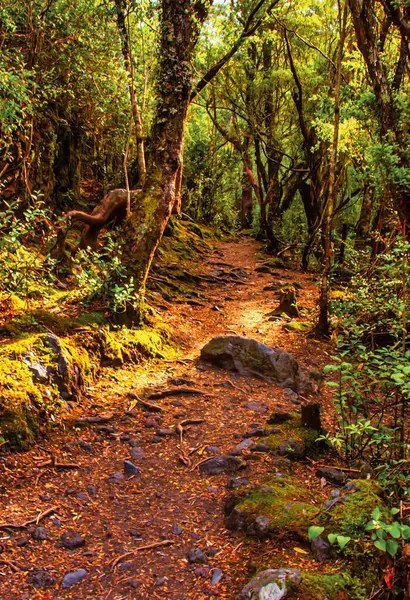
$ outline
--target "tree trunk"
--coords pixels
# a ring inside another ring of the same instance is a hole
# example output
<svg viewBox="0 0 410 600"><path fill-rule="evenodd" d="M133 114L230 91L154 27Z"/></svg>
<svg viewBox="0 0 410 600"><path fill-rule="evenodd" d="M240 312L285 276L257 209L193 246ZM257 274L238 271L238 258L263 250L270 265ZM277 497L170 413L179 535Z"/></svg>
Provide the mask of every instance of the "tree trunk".
<svg viewBox="0 0 410 600"><path fill-rule="evenodd" d="M325 219L325 263L322 278L321 290L319 300L319 319L315 330L322 335L329 335L329 276L333 261L332 234L332 229L333 215L336 203L337 190L335 184L339 133L340 115L340 100L341 68L342 64L344 43L346 34L347 8L347 0L345 0L343 10L336 69L335 93L334 108L334 130L329 178L329 186L327 200Z"/></svg>
<svg viewBox="0 0 410 600"><path fill-rule="evenodd" d="M179 175L181 171L185 126L191 91L193 53L199 34L201 25L206 18L210 4L209 0L181 0L177 2L170 0L162 0L159 73L157 87L157 99L151 138L150 164L147 173L145 189L132 198L132 213L123 256L123 260L134 277L134 284L142 300L146 281L152 260L174 206L179 185Z"/></svg>

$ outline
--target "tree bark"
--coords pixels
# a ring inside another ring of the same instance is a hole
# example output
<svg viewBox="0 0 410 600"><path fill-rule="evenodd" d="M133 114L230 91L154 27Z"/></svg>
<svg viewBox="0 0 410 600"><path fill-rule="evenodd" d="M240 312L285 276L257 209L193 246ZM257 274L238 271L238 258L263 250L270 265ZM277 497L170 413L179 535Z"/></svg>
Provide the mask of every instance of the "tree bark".
<svg viewBox="0 0 410 600"><path fill-rule="evenodd" d="M143 298L145 284L154 254L176 202L180 184L179 179L182 167L184 137L186 120L192 86L192 59L202 23L207 16L211 0L181 0L177 2L170 0L161 0L161 27L159 72L157 84L157 100L151 137L153 141L150 153L150 162L147 172L145 188L132 198L132 214L123 255L123 261L133 275L136 289L140 291L140 298ZM140 316L136 305L136 319Z"/></svg>

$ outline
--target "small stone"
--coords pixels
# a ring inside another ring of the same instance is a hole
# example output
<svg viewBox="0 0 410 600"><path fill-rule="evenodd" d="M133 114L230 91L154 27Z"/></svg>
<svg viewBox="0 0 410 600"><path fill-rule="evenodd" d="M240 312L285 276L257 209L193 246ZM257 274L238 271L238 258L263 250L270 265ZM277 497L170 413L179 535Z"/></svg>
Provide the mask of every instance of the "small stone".
<svg viewBox="0 0 410 600"><path fill-rule="evenodd" d="M118 567L120 571L128 570L133 568L133 564L130 562L124 562Z"/></svg>
<svg viewBox="0 0 410 600"><path fill-rule="evenodd" d="M183 530L177 523L173 523L171 530L171 533L174 535L180 536L183 532Z"/></svg>
<svg viewBox="0 0 410 600"><path fill-rule="evenodd" d="M62 581L62 586L63 588L67 588L78 583L87 575L87 570L81 568L73 572L71 572L66 575L65 576Z"/></svg>
<svg viewBox="0 0 410 600"><path fill-rule="evenodd" d="M223 575L223 573L221 569L219 568L217 568L213 571L212 576L211 585L214 586L222 579Z"/></svg>
<svg viewBox="0 0 410 600"><path fill-rule="evenodd" d="M333 499L339 498L341 494L340 489L335 489L330 493L329 497Z"/></svg>
<svg viewBox="0 0 410 600"><path fill-rule="evenodd" d="M204 564L204 565L208 564L208 560L207 558L201 549L197 547L195 547L188 552L188 561L191 563L197 563Z"/></svg>
<svg viewBox="0 0 410 600"><path fill-rule="evenodd" d="M168 579L167 577L161 577L156 580L155 585L159 587L165 585Z"/></svg>
<svg viewBox="0 0 410 600"><path fill-rule="evenodd" d="M231 489L235 489L241 486L247 485L249 484L249 480L245 478L230 478L227 483L227 487Z"/></svg>
<svg viewBox="0 0 410 600"><path fill-rule="evenodd" d="M41 494L39 497L41 501L43 501L47 502L51 500L51 496L48 494Z"/></svg>
<svg viewBox="0 0 410 600"><path fill-rule="evenodd" d="M41 568L34 568L30 573L27 580L29 584L30 584L37 588L42 588L46 589L53 586L57 581L56 576L51 574L46 570Z"/></svg>
<svg viewBox="0 0 410 600"><path fill-rule="evenodd" d="M178 400L173 400L169 403L173 406L176 407L185 407L184 403L182 401Z"/></svg>
<svg viewBox="0 0 410 600"><path fill-rule="evenodd" d="M97 492L97 487L94 485L90 485L87 489L89 495L92 496L96 496Z"/></svg>
<svg viewBox="0 0 410 600"><path fill-rule="evenodd" d="M322 563L326 562L329 557L331 550L331 546L329 542L323 539L320 535L312 540L311 545L311 550L313 555L318 562Z"/></svg>
<svg viewBox="0 0 410 600"><path fill-rule="evenodd" d="M221 454L221 451L218 447L214 446L210 446L205 449L205 450L207 453L208 454Z"/></svg>
<svg viewBox="0 0 410 600"><path fill-rule="evenodd" d="M245 466L247 466L238 458L233 456L227 455L223 455L212 458L199 466L201 474L216 475L228 472L228 473L232 473Z"/></svg>
<svg viewBox="0 0 410 600"><path fill-rule="evenodd" d="M217 493L218 490L217 489L215 486L206 486L206 489L211 492L213 493Z"/></svg>
<svg viewBox="0 0 410 600"><path fill-rule="evenodd" d="M194 571L195 576L198 577L207 578L209 574L209 567L205 566L200 566L202 567L196 567Z"/></svg>
<svg viewBox="0 0 410 600"><path fill-rule="evenodd" d="M321 478L325 478L327 482L336 485L342 485L346 483L347 477L345 473L339 469L327 467L321 467L316 470L316 476Z"/></svg>
<svg viewBox="0 0 410 600"><path fill-rule="evenodd" d="M124 460L124 473L132 475L134 474L138 474L140 472L140 468L132 463L132 462L128 460Z"/></svg>
<svg viewBox="0 0 410 600"><path fill-rule="evenodd" d="M242 442L235 447L235 450L237 450L240 452L253 446L256 443L251 439L244 439Z"/></svg>
<svg viewBox="0 0 410 600"><path fill-rule="evenodd" d="M107 482L115 484L117 484L121 483L124 479L124 474L120 472L115 472L113 475L108 478L107 477Z"/></svg>
<svg viewBox="0 0 410 600"><path fill-rule="evenodd" d="M16 539L16 543L15 541L17 547L22 547L26 546L29 542L29 539L27 538L21 538L17 540Z"/></svg>
<svg viewBox="0 0 410 600"><path fill-rule="evenodd" d="M160 429L156 431L156 435L162 437L174 436L176 435L176 431L172 429Z"/></svg>
<svg viewBox="0 0 410 600"><path fill-rule="evenodd" d="M252 600L257 598L267 600L280 600L286 597L287 593L287 580L292 584L292 590L302 582L301 572L297 569L268 569L261 572L252 579L242 590L236 597L236 600Z"/></svg>
<svg viewBox="0 0 410 600"><path fill-rule="evenodd" d="M86 539L82 537L80 533L72 530L68 530L70 531L64 532L60 537L57 546L62 547L69 549L73 549L85 546Z"/></svg>
<svg viewBox="0 0 410 600"><path fill-rule="evenodd" d="M243 434L243 438L260 437L266 436L266 429L264 428L255 428Z"/></svg>
<svg viewBox="0 0 410 600"><path fill-rule="evenodd" d="M84 501L85 502L89 501L89 500L88 496L86 492L78 492L76 496L80 501Z"/></svg>
<svg viewBox="0 0 410 600"><path fill-rule="evenodd" d="M246 532L248 535L255 536L259 538L265 538L269 533L269 529L271 521L268 517L264 516L259 516L255 518L254 522L249 525Z"/></svg>
<svg viewBox="0 0 410 600"><path fill-rule="evenodd" d="M138 589L136 588L140 587L140 583L137 579L127 580L128 585L132 587L134 589Z"/></svg>
<svg viewBox="0 0 410 600"><path fill-rule="evenodd" d="M140 460L144 459L145 455L144 451L139 447L133 447L132 449L131 447L130 453L131 457L135 460Z"/></svg>
<svg viewBox="0 0 410 600"><path fill-rule="evenodd" d="M357 491L357 487L356 482L350 482L344 486L344 489L348 492L353 493Z"/></svg>
<svg viewBox="0 0 410 600"><path fill-rule="evenodd" d="M195 382L191 380L180 377L175 377L177 378L172 378L168 380L169 385L180 386L195 386Z"/></svg>
<svg viewBox="0 0 410 600"><path fill-rule="evenodd" d="M271 449L267 444L259 443L260 444L256 444L253 448L253 451L267 453L271 451Z"/></svg>
<svg viewBox="0 0 410 600"><path fill-rule="evenodd" d="M43 527L36 527L32 535L33 539L40 541L48 540L49 536L49 530Z"/></svg>
<svg viewBox="0 0 410 600"><path fill-rule="evenodd" d="M154 444L161 443L163 440L163 438L159 436L154 436L153 441L152 439L152 443L156 443Z"/></svg>
<svg viewBox="0 0 410 600"><path fill-rule="evenodd" d="M254 412L262 413L266 413L268 410L268 406L265 404L261 402L256 401L252 401L245 404L245 407Z"/></svg>
<svg viewBox="0 0 410 600"><path fill-rule="evenodd" d="M277 458L272 461L272 465L282 470L286 470L291 471L292 467L292 463L289 459L285 458Z"/></svg>
<svg viewBox="0 0 410 600"><path fill-rule="evenodd" d="M142 538L142 536L139 530L133 528L129 530L130 535L137 538Z"/></svg>

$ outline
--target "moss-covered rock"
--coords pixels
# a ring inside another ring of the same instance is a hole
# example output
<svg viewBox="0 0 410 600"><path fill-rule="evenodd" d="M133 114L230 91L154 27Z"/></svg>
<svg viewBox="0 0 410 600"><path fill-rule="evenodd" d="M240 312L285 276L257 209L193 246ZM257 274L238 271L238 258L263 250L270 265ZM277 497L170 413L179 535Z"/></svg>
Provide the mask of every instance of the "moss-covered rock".
<svg viewBox="0 0 410 600"><path fill-rule="evenodd" d="M286 533L307 540L307 530L318 510L317 506L313 504L316 495L295 478L278 474L273 478L267 481L264 485L253 488L249 488L236 497L230 499L226 508L227 515L226 524L227 528L243 530L249 534L261 537ZM262 533L259 524L264 524L263 536L258 534Z"/></svg>
<svg viewBox="0 0 410 600"><path fill-rule="evenodd" d="M368 589L365 582L361 581L358 577L351 575L348 568L335 572L335 567L326 569L302 571L302 581L297 590L297 594L289 594L288 598L294 598L300 600L322 600L326 597L330 600L365 600L368 596Z"/></svg>

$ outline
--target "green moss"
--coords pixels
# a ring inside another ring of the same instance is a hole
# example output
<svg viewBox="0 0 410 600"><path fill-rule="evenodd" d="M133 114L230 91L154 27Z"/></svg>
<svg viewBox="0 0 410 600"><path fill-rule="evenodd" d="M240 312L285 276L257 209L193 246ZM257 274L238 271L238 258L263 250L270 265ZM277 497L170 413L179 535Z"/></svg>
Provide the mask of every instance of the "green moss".
<svg viewBox="0 0 410 600"><path fill-rule="evenodd" d="M284 331L300 333L308 331L312 329L312 325L313 324L304 322L292 321L281 326Z"/></svg>
<svg viewBox="0 0 410 600"><path fill-rule="evenodd" d="M245 517L247 523L250 524L257 516L264 516L270 518L269 532L273 534L288 532L305 539L307 538L307 530L318 510L317 506L310 503L316 497L308 488L298 482L295 478L287 477L286 480L274 479L267 482L262 487L250 492L235 505Z"/></svg>
<svg viewBox="0 0 410 600"><path fill-rule="evenodd" d="M355 480L356 492L352 493L346 495L346 501L338 503L330 510L321 514L320 519L320 525L325 526L327 533L335 533L351 537L353 539L361 539L365 534L365 526L371 518L371 513L378 505L381 511L381 518L384 522L391 523L391 514L383 499L383 493L381 488L374 480Z"/></svg>
<svg viewBox="0 0 410 600"><path fill-rule="evenodd" d="M43 396L39 387L35 385L30 370L23 362L1 356L0 365L0 436L14 446L20 446L32 439L39 426L39 409L43 403Z"/></svg>
<svg viewBox="0 0 410 600"><path fill-rule="evenodd" d="M302 582L295 594L291 594L288 598L296 598L299 600L322 600L325 595L330 600L365 600L368 596L366 586L359 578L350 574L348 570L335 572L334 566L330 572L329 566L325 571L322 567L319 571L311 570L302 572Z"/></svg>
<svg viewBox="0 0 410 600"><path fill-rule="evenodd" d="M103 361L113 364L121 364L125 362L138 362L142 358L161 358L172 353L172 349L169 343L169 331L166 327L157 325L156 329L148 329L132 330L125 328L116 331L112 331L106 328L100 330L101 353Z"/></svg>

